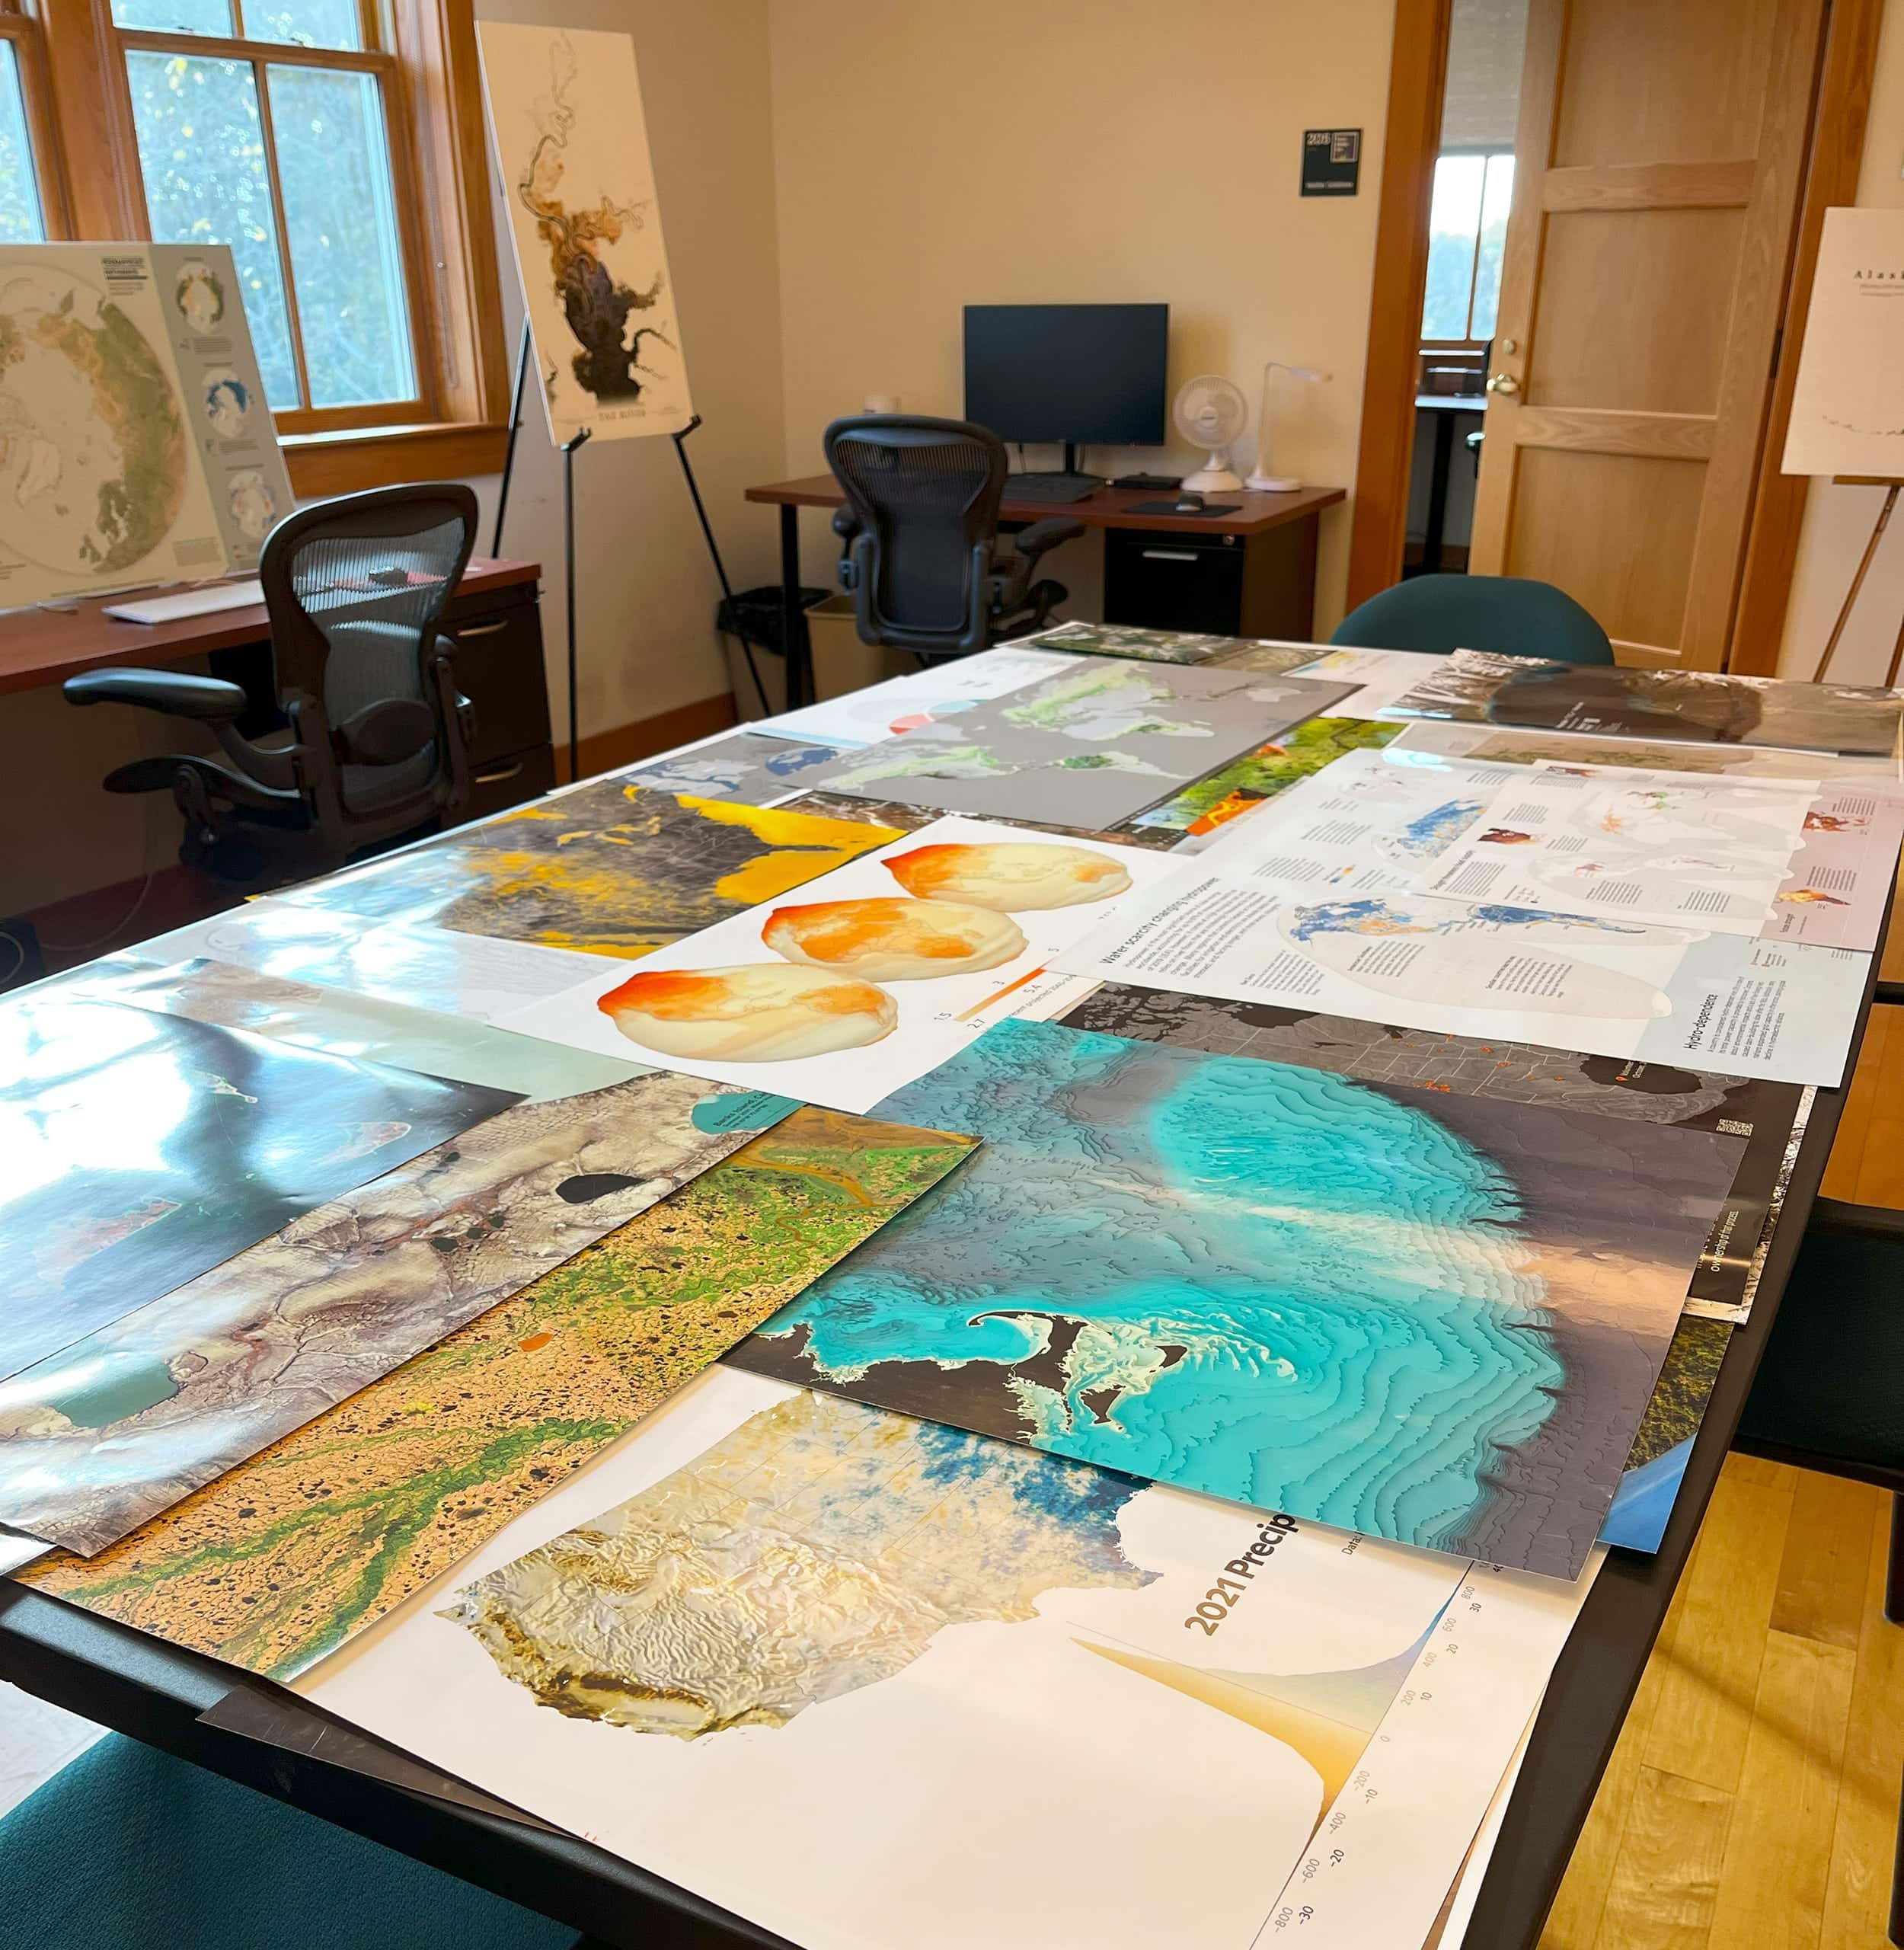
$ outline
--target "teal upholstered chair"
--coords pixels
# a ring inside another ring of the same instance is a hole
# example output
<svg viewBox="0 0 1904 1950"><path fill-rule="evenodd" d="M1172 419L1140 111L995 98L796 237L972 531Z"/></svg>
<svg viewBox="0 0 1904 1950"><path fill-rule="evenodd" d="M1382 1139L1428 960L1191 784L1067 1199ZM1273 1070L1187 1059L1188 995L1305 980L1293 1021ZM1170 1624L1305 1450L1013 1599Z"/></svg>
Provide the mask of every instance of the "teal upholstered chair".
<svg viewBox="0 0 1904 1950"><path fill-rule="evenodd" d="M414 1950L423 1945L455 1945L458 1950L570 1950L577 1932L437 1870L125 1737L110 1734L71 1763L0 1822L0 1934L36 1950Z"/></svg>
<svg viewBox="0 0 1904 1950"><path fill-rule="evenodd" d="M1331 640L1335 645L1446 654L1466 648L1583 664L1611 665L1615 661L1607 634L1586 609L1563 591L1549 583L1522 577L1458 574L1424 574L1404 580L1369 599L1347 616Z"/></svg>

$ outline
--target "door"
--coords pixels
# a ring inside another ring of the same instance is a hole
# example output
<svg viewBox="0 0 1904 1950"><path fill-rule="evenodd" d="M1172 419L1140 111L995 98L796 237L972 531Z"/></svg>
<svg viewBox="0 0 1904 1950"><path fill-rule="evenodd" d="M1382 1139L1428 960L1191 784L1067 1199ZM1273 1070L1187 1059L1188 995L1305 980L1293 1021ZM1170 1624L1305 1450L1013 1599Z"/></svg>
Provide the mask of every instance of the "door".
<svg viewBox="0 0 1904 1950"><path fill-rule="evenodd" d="M1804 166L1824 0L1531 0L1510 213L1469 567L1548 580L1570 593L1601 621L1623 663L1723 668L1738 593Z"/></svg>

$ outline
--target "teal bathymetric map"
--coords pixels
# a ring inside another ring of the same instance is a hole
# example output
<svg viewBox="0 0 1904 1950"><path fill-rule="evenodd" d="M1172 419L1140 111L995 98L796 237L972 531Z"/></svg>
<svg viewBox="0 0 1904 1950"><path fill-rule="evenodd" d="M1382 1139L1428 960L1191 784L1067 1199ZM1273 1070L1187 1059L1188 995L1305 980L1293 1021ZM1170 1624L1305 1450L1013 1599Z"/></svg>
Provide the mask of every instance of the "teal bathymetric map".
<svg viewBox="0 0 1904 1950"><path fill-rule="evenodd" d="M1327 1072L1012 1020L878 1106L880 1116L981 1134L987 1146L960 1175L893 1222L730 1356L741 1367L1151 1478L1333 1525L1564 1577L1577 1574L1605 1516L1678 1318L1688 1280L1743 1149L1724 1135L1356 1081Z"/></svg>

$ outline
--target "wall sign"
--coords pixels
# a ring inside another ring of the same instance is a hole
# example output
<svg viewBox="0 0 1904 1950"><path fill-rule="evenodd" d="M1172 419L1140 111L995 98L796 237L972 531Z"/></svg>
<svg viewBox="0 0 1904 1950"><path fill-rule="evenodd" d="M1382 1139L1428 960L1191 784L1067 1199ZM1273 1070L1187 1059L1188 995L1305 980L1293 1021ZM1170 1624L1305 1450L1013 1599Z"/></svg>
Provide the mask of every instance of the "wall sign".
<svg viewBox="0 0 1904 1950"><path fill-rule="evenodd" d="M1362 129L1309 129L1304 133L1302 161L1301 192L1302 196L1353 196L1358 190Z"/></svg>

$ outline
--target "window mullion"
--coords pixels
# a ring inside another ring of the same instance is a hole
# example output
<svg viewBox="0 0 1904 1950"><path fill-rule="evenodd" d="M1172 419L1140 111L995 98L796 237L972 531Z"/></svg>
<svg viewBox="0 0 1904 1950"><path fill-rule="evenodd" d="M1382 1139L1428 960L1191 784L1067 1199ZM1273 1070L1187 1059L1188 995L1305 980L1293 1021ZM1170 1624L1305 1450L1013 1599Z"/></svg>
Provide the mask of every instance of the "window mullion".
<svg viewBox="0 0 1904 1950"><path fill-rule="evenodd" d="M300 408L310 408L314 398L306 358L271 110L269 63L261 59L252 63L260 112L260 127L295 366L298 379Z"/></svg>
<svg viewBox="0 0 1904 1950"><path fill-rule="evenodd" d="M1471 341L1474 338L1474 310L1485 218L1487 176L1492 159L1484 159L1479 196L1477 201L1474 237L1471 258L1468 288L1463 323L1464 336Z"/></svg>

